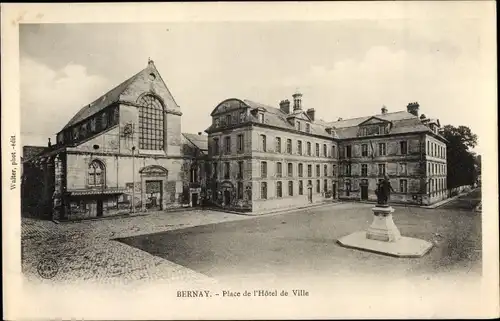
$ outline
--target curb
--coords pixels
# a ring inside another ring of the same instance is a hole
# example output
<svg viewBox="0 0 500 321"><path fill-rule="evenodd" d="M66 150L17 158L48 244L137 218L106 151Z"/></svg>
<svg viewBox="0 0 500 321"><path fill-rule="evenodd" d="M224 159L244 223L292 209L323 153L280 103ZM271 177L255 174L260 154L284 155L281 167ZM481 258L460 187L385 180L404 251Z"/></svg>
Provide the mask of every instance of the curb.
<svg viewBox="0 0 500 321"><path fill-rule="evenodd" d="M323 202L304 206L302 206L285 208L276 210L260 212L241 212L233 211L215 207L207 208L205 209L216 211L245 216L252 217L256 217L282 213L311 208L321 207L331 205L342 204L345 202Z"/></svg>

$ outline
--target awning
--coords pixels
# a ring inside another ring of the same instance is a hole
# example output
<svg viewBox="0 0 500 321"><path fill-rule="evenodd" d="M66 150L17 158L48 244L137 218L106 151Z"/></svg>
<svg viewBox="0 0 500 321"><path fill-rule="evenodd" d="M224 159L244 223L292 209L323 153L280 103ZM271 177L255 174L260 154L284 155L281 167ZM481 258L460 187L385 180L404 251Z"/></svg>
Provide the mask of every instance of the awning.
<svg viewBox="0 0 500 321"><path fill-rule="evenodd" d="M124 188L107 188L105 189L96 189L76 190L68 190L67 193L72 196L77 196L96 195L107 195L122 194L128 191L128 189Z"/></svg>

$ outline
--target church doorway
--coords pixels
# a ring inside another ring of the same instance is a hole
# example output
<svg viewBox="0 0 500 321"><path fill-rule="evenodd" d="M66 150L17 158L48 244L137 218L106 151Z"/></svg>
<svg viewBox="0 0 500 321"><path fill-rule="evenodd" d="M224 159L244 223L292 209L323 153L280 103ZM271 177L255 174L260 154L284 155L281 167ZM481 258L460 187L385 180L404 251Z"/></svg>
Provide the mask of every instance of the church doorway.
<svg viewBox="0 0 500 321"><path fill-rule="evenodd" d="M146 181L146 209L151 210L160 210L161 208L163 192L162 189L162 181L158 180L150 180Z"/></svg>
<svg viewBox="0 0 500 321"><path fill-rule="evenodd" d="M225 190L223 194L223 200L225 206L226 204L226 206L231 204L231 194L229 190Z"/></svg>

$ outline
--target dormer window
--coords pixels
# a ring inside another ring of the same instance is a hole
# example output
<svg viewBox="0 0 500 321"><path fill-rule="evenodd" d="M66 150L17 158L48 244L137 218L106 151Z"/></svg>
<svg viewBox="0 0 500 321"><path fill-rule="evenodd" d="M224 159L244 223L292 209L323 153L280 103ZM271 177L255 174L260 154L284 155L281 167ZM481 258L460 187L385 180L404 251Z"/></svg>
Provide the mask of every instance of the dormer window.
<svg viewBox="0 0 500 321"><path fill-rule="evenodd" d="M368 136L368 130L365 126L365 128L362 128L361 131L361 136Z"/></svg>
<svg viewBox="0 0 500 321"><path fill-rule="evenodd" d="M229 125L227 126L231 125L231 115L226 115L226 125Z"/></svg>
<svg viewBox="0 0 500 321"><path fill-rule="evenodd" d="M260 123L264 123L264 115L263 113L259 113L258 116L259 121Z"/></svg>
<svg viewBox="0 0 500 321"><path fill-rule="evenodd" d="M239 122L241 123L245 122L246 118L246 114L243 110L241 113L240 111L239 118Z"/></svg>
<svg viewBox="0 0 500 321"><path fill-rule="evenodd" d="M383 125L379 127L379 134L382 135L387 134L387 127L384 125Z"/></svg>
<svg viewBox="0 0 500 321"><path fill-rule="evenodd" d="M309 123L306 123L306 132L309 133L310 133L311 130L310 125Z"/></svg>
<svg viewBox="0 0 500 321"><path fill-rule="evenodd" d="M296 123L297 129L299 132L301 129L301 124L298 120Z"/></svg>
<svg viewBox="0 0 500 321"><path fill-rule="evenodd" d="M214 123L215 127L219 127L219 118L214 118Z"/></svg>

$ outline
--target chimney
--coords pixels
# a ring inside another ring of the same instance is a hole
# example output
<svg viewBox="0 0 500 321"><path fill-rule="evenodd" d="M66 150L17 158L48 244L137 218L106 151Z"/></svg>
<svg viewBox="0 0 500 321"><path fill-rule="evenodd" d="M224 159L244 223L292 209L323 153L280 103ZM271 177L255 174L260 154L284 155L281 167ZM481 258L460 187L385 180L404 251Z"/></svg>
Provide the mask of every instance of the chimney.
<svg viewBox="0 0 500 321"><path fill-rule="evenodd" d="M387 107L385 105L381 108L381 112L384 116L385 113L386 115L388 110Z"/></svg>
<svg viewBox="0 0 500 321"><path fill-rule="evenodd" d="M303 109L302 108L302 104L301 97L302 99L302 94L298 92L292 95L292 96L294 100L294 104L293 109L294 111Z"/></svg>
<svg viewBox="0 0 500 321"><path fill-rule="evenodd" d="M148 65L153 65L154 63L154 61L149 58L148 59Z"/></svg>
<svg viewBox="0 0 500 321"><path fill-rule="evenodd" d="M315 110L314 108L311 108L307 109L306 113L311 120L314 121L315 119Z"/></svg>
<svg viewBox="0 0 500 321"><path fill-rule="evenodd" d="M413 115L418 117L419 106L418 102L412 102L407 105L407 112L413 114Z"/></svg>
<svg viewBox="0 0 500 321"><path fill-rule="evenodd" d="M202 135L202 132L198 132L198 135Z"/></svg>
<svg viewBox="0 0 500 321"><path fill-rule="evenodd" d="M288 99L280 101L279 107L280 105L280 110L287 114L291 113L290 112L290 101Z"/></svg>
<svg viewBox="0 0 500 321"><path fill-rule="evenodd" d="M51 140L52 139L48 138L48 147L50 148L52 144L51 145Z"/></svg>
<svg viewBox="0 0 500 321"><path fill-rule="evenodd" d="M425 114L421 114L420 119L421 121L422 119L422 121L426 119L426 118Z"/></svg>
<svg viewBox="0 0 500 321"><path fill-rule="evenodd" d="M337 121L342 121L344 119L340 117L339 117Z"/></svg>

